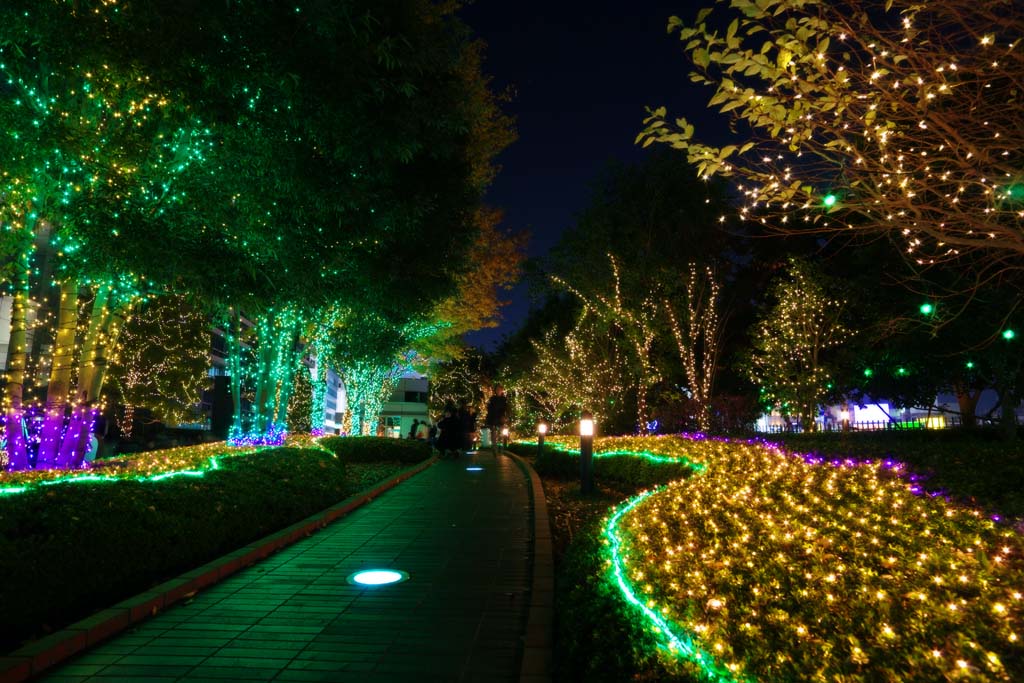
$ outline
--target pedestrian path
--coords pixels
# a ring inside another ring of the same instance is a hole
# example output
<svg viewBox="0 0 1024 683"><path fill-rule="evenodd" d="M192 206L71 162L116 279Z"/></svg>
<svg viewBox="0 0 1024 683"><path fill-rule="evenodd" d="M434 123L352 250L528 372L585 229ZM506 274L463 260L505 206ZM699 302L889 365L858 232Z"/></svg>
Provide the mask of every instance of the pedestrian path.
<svg viewBox="0 0 1024 683"><path fill-rule="evenodd" d="M512 459L483 452L457 461L441 461L317 533L202 592L187 603L171 609L57 668L42 681L96 683L198 681L376 681L518 681L530 588L531 516L529 481ZM365 589L348 583L347 576L364 568L390 568L409 573L407 582Z"/></svg>

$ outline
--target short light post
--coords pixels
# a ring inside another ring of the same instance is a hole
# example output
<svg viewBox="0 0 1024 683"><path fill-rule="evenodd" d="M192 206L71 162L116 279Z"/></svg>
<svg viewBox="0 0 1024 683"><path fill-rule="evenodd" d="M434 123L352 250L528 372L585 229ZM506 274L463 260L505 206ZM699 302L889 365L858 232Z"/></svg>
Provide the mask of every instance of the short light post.
<svg viewBox="0 0 1024 683"><path fill-rule="evenodd" d="M845 409L840 411L840 416L841 428L843 432L849 431L850 427L850 420L849 422L850 415L849 411Z"/></svg>
<svg viewBox="0 0 1024 683"><path fill-rule="evenodd" d="M547 424L542 421L537 424L538 442L538 450L537 454L539 458L542 455L545 438L548 428Z"/></svg>
<svg viewBox="0 0 1024 683"><path fill-rule="evenodd" d="M502 447L507 449L508 443L509 431L509 427L503 427L501 431L502 441Z"/></svg>
<svg viewBox="0 0 1024 683"><path fill-rule="evenodd" d="M594 488L592 467L593 453L594 420L592 414L588 411L583 411L579 422L580 444L581 488L581 492L585 494L592 493Z"/></svg>

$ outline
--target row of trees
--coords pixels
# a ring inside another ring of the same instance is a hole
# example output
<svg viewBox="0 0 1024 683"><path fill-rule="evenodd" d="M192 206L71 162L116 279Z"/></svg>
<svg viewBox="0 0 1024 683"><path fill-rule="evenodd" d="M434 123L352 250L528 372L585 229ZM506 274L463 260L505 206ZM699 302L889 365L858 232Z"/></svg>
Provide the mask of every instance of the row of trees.
<svg viewBox="0 0 1024 683"><path fill-rule="evenodd" d="M403 353L412 348L443 354L464 330L494 323L498 291L516 268L519 243L498 231L496 214L480 206L480 197L495 171L490 159L514 138L511 123L501 112L480 70L481 49L446 5L422 0L211 3L195 0L119 4L101 1L4 2L0 16L0 278L13 302L4 391L5 449L12 469L80 465L109 367L117 357L127 321L142 302L177 293L211 320L225 335L234 406L233 441L277 441L286 428L288 408L302 354L317 357L313 395L321 394L327 365L342 368L357 402L367 401L353 429L365 432L376 415L372 403ZM120 373L119 385L136 389L160 362L139 352L134 373ZM483 251L509 257L505 270L488 270ZM252 398L251 420L241 411L243 394ZM460 296L475 306L453 306Z"/></svg>
<svg viewBox="0 0 1024 683"><path fill-rule="evenodd" d="M898 406L931 405L938 390L955 391L965 420L972 421L981 388L995 388L1008 426L1023 386L1012 324L1020 297L1022 227L1021 96L1024 86L1024 19L1013 1L920 3L895 1L719 0L688 22L673 16L667 28L680 37L692 67L691 79L710 88L708 104L728 119L735 139L714 145L688 119L671 119L666 107L652 109L636 142L684 151L692 172L661 156L599 185L593 204L547 269L545 286L562 292L509 347L509 375L528 405L524 418L563 419L583 405L605 412L612 431L648 430L658 415L682 414L688 427L731 427L765 408L777 408L809 423L822 401L887 397ZM624 387L628 409L608 399Z"/></svg>
<svg viewBox="0 0 1024 683"><path fill-rule="evenodd" d="M615 168L595 193L595 200L549 262L536 271L535 285L544 302L498 355L504 364L496 373L513 391L520 429L530 431L539 419L569 428L582 408L593 411L607 432L747 429L759 413L776 410L811 429L823 404L862 404L885 398L895 407L930 409L940 391L956 395L964 424L973 424L981 390L995 389L1007 426L1024 387L1017 338L1001 334L1014 328L1016 293L1010 285L978 287L954 297L956 271L934 268L925 273L913 270L887 243L837 244L814 238L767 239L754 223L741 230L700 215L724 209L715 183L705 183L663 152L634 167ZM623 242L601 244L614 251L604 252L590 239L606 219Z"/></svg>

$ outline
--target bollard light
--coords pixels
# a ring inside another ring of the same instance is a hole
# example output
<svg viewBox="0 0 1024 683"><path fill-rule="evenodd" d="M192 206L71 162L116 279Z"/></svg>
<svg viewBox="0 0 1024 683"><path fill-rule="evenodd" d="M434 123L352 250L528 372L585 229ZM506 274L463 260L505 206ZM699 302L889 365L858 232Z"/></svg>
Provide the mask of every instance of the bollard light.
<svg viewBox="0 0 1024 683"><path fill-rule="evenodd" d="M548 430L548 425L542 421L537 424L538 442L538 458L542 453L543 446L544 444L545 436Z"/></svg>
<svg viewBox="0 0 1024 683"><path fill-rule="evenodd" d="M844 409L840 411L840 419L843 431L849 431L849 419L850 415L849 411Z"/></svg>
<svg viewBox="0 0 1024 683"><path fill-rule="evenodd" d="M581 415L579 424L580 442L581 492L585 494L592 492L594 487L592 469L594 424L593 415L588 411L584 411Z"/></svg>
<svg viewBox="0 0 1024 683"><path fill-rule="evenodd" d="M508 445L509 429L508 427L502 427L501 433L503 444L503 448L507 448Z"/></svg>
<svg viewBox="0 0 1024 683"><path fill-rule="evenodd" d="M594 422L591 413L587 412L583 412L580 421L580 433L581 437L586 436L591 438L594 434Z"/></svg>

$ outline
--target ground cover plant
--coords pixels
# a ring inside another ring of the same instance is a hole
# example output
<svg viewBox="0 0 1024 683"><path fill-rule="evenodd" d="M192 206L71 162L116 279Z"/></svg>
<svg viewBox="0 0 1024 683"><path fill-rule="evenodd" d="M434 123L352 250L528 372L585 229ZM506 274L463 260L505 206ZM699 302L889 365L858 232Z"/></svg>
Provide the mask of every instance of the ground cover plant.
<svg viewBox="0 0 1024 683"><path fill-rule="evenodd" d="M770 435L770 440L798 452L864 459L895 459L909 466L929 490L941 490L966 503L990 509L993 513L1013 517L1024 517L1024 439L1007 441L998 429L978 429L971 430L927 430L843 432Z"/></svg>
<svg viewBox="0 0 1024 683"><path fill-rule="evenodd" d="M357 462L320 447L308 439L294 439L289 447L232 450L222 443L145 454L136 458L122 458L68 481L36 481L41 472L0 474L0 487L15 491L0 497L0 603L4 609L0 626L0 651L9 650L25 639L42 635L300 520L398 472L415 459L429 457L429 450L420 443L402 447L403 458L395 448L351 446L362 455Z"/></svg>
<svg viewBox="0 0 1024 683"><path fill-rule="evenodd" d="M683 453L706 468L699 474L638 495L618 507L594 533L578 536L562 561L562 584L571 598L560 599L559 621L572 621L582 643L589 629L621 628L630 643L601 639L601 667L589 673L591 680L612 680L632 668L634 676L666 680L977 680L1016 680L1022 673L1020 630L1024 546L1018 534L977 509L955 505L941 496L931 496L896 463L877 460L873 463L795 456L759 442L661 437L665 452ZM597 438L594 449L658 452L657 440L616 440L614 447ZM617 593L618 609L604 609L605 618L590 613L588 605L608 603L610 590ZM581 642L573 655L570 641L569 670L585 661ZM577 669L566 680L582 677Z"/></svg>

